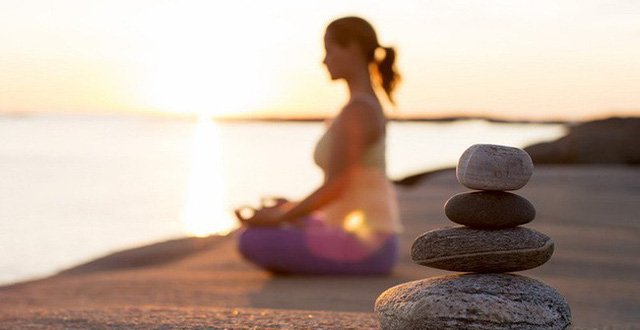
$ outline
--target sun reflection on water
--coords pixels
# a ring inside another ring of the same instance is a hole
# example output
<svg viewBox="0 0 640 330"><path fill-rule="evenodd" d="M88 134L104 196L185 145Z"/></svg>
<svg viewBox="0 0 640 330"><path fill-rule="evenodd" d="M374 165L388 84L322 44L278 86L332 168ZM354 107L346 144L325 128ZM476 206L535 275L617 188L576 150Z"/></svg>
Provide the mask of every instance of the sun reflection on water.
<svg viewBox="0 0 640 330"><path fill-rule="evenodd" d="M225 235L236 229L239 225L230 212L225 209L225 183L224 179L221 152L222 145L218 133L216 124L208 116L201 116L198 120L193 136L191 148L191 161L186 202L183 210L182 219L184 229L187 234L200 237L216 234Z"/></svg>

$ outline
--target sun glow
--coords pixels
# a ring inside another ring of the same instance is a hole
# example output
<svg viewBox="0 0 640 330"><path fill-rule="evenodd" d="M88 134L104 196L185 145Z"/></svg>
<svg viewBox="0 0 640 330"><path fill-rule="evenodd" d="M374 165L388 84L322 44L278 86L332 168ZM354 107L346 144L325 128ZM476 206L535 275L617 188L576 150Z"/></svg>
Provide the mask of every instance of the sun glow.
<svg viewBox="0 0 640 330"><path fill-rule="evenodd" d="M360 210L356 210L351 212L345 217L345 219L343 225L343 227L346 231L351 232L358 232L364 225L364 213Z"/></svg>
<svg viewBox="0 0 640 330"><path fill-rule="evenodd" d="M218 116L332 116L346 98L344 84L329 84L322 62L324 28L334 18L352 14L366 18L376 27L382 45L396 46L398 53L398 67L403 78L396 95L398 117L492 116L514 119L559 119L580 120L604 116L637 116L640 112L640 45L637 41L640 1L609 1L595 0L573 1L494 1L490 3L455 0L409 1L404 2L340 0L308 1L280 0L271 1L143 0L134 1L38 0L3 0L0 5L0 111L121 112L164 112Z"/></svg>
<svg viewBox="0 0 640 330"><path fill-rule="evenodd" d="M195 129L192 143L190 177L189 175L187 198L182 217L185 230L188 234L201 237L213 234L225 235L237 228L239 224L225 208L225 184L222 170L221 146L215 124L210 118L201 115Z"/></svg>
<svg viewBox="0 0 640 330"><path fill-rule="evenodd" d="M366 214L362 210L358 209L350 212L344 217L343 226L344 230L358 237L361 244L366 247L368 252L376 251L384 242L384 238L381 239L379 235L376 235L374 231L367 225L367 221Z"/></svg>
<svg viewBox="0 0 640 330"><path fill-rule="evenodd" d="M277 80L272 68L264 63L274 63L275 52L260 52L268 47L268 40L257 38L256 27L265 19L249 11L245 13L253 24L248 24L234 15L228 15L215 3L204 2L189 10L169 4L158 8L147 15L144 25L148 26L147 39L149 52L146 67L145 80L142 84L143 103L161 111L212 116L232 116L247 112L255 111L265 107L273 93L271 88Z"/></svg>
<svg viewBox="0 0 640 330"><path fill-rule="evenodd" d="M343 225L343 229L348 232L353 233L365 242L372 243L376 243L372 241L373 237L372 232L368 226L367 226L365 213L361 210L354 210L346 215L344 219Z"/></svg>

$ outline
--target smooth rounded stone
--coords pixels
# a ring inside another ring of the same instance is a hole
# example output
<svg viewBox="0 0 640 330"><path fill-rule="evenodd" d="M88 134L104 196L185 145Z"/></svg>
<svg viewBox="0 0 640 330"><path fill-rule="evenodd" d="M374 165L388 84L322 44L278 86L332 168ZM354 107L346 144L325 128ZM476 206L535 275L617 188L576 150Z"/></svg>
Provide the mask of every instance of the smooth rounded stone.
<svg viewBox="0 0 640 330"><path fill-rule="evenodd" d="M501 191L476 191L462 193L455 195L448 200L445 205L445 214L451 221L474 228L491 229L496 229L513 227L528 223L534 219L536 214L534 206L525 198L515 194Z"/></svg>
<svg viewBox="0 0 640 330"><path fill-rule="evenodd" d="M505 146L486 144L476 144L468 148L460 158L456 170L456 175L459 182L463 185L471 189L486 190L516 190L521 188L526 185L533 172L533 163L530 156L523 150L518 148Z"/></svg>
<svg viewBox="0 0 640 330"><path fill-rule="evenodd" d="M571 312L567 301L553 288L539 281L527 277L510 274L457 274L426 279L405 283L391 288L382 293L375 302L375 310L382 329L520 329L568 329L571 324Z"/></svg>
<svg viewBox="0 0 640 330"><path fill-rule="evenodd" d="M466 227L457 227L432 230L423 234L414 241L411 251L412 260L421 265L450 271L471 272L508 272L525 270L537 267L548 261L553 253L555 243L547 236L534 230L522 227L494 230L483 230Z"/></svg>

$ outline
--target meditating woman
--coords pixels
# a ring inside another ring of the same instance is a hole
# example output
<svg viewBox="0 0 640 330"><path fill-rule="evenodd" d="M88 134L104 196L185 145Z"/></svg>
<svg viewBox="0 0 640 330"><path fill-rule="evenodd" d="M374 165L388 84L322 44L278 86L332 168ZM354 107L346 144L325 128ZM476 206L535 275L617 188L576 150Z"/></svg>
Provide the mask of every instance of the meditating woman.
<svg viewBox="0 0 640 330"><path fill-rule="evenodd" d="M379 45L375 31L366 20L356 17L344 17L329 23L324 38L325 54L324 61L332 80L345 81L349 91L349 99L318 142L314 154L315 163L324 171L324 184L300 202L292 202L279 198L253 212L253 216L246 218L242 210L236 210L236 214L245 227L238 237L239 250L244 257L255 264L274 273L371 275L390 273L397 259L398 237L401 227L394 188L386 176L385 149L386 118L375 91L379 87L393 103L392 93L399 77L394 70L395 50Z"/></svg>

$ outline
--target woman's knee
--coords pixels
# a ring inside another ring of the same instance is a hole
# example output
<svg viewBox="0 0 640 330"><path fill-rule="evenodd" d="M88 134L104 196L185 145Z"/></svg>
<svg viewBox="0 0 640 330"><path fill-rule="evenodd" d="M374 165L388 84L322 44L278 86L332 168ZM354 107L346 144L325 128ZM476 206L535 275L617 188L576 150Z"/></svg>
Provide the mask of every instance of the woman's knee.
<svg viewBox="0 0 640 330"><path fill-rule="evenodd" d="M375 269L375 273L382 274L388 274L392 272L399 259L399 240L396 235L389 237L385 243L381 248L376 255L374 259L373 265L373 269Z"/></svg>
<svg viewBox="0 0 640 330"><path fill-rule="evenodd" d="M237 234L236 241L237 249L242 256L247 259L251 259L253 255L253 251L255 250L255 246L257 242L255 239L252 239L255 235L253 230L249 228L245 228Z"/></svg>
<svg viewBox="0 0 640 330"><path fill-rule="evenodd" d="M239 233L237 239L237 247L239 252L247 259L254 261L262 261L269 260L275 256L281 256L284 250L288 250L287 247L295 242L298 235L292 231L278 228L247 227Z"/></svg>

